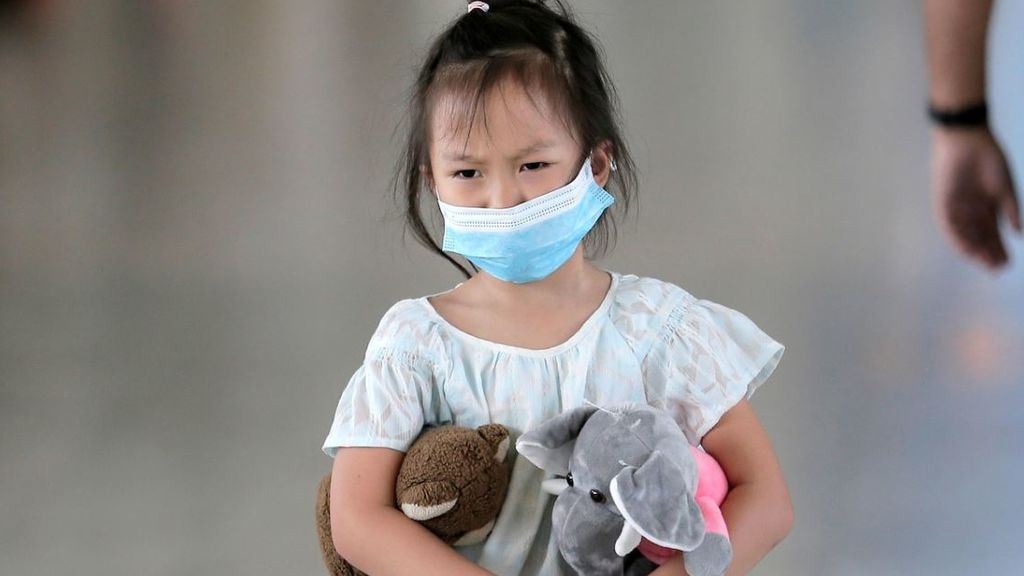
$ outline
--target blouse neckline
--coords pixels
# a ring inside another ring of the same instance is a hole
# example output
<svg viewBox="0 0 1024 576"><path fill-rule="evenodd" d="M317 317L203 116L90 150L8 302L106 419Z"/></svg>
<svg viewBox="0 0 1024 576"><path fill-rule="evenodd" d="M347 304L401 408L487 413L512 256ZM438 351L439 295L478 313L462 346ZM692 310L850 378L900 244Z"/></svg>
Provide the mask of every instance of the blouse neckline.
<svg viewBox="0 0 1024 576"><path fill-rule="evenodd" d="M427 298L448 293L458 287L461 283L450 289L416 298L432 317L452 332L465 339L490 349L526 356L539 357L553 356L576 345L583 338L606 316L606 312L613 300L619 284L620 274L616 272L601 268L611 276L611 283L602 301L575 333L561 343L548 348L536 349L517 346L497 342L478 337L463 331L453 325L441 316Z"/></svg>

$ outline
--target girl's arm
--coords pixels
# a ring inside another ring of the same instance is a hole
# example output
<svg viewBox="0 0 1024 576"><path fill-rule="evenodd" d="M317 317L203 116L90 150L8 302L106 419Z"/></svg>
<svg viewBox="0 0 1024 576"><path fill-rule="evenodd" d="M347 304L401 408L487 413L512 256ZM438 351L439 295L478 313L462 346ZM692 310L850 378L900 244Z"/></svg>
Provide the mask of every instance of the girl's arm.
<svg viewBox="0 0 1024 576"><path fill-rule="evenodd" d="M793 511L788 489L772 446L753 409L746 400L742 400L722 417L716 426L703 437L702 444L706 452L718 460L729 480L730 490L721 508L727 524L733 549L733 559L725 576L737 576L746 574L789 533L793 523ZM677 576L686 574L680 554L653 571L652 576Z"/></svg>
<svg viewBox="0 0 1024 576"><path fill-rule="evenodd" d="M491 574L463 557L421 525L405 516L396 506L394 493L396 479L404 453L386 448L339 448L333 464L330 492L331 529L335 547L340 555L362 571L377 576L416 574L446 576L453 574L482 576Z"/></svg>

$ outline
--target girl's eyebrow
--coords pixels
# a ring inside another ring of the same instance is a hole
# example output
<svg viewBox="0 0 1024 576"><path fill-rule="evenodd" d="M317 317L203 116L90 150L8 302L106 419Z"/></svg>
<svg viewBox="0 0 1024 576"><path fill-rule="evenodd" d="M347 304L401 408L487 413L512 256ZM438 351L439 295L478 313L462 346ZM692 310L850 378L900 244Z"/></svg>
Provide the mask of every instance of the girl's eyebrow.
<svg viewBox="0 0 1024 576"><path fill-rule="evenodd" d="M556 146L555 142L547 140L534 142L534 143L518 151L512 158L517 159L533 152L544 149ZM480 162L481 160L471 155L455 153L447 153L442 156L447 160L452 161L457 161Z"/></svg>

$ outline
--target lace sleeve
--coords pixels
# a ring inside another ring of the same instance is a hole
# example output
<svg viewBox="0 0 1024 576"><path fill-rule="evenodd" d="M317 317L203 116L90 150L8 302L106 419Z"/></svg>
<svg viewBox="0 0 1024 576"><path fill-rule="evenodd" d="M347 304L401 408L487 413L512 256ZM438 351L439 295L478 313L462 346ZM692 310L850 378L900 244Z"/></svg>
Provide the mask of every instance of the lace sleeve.
<svg viewBox="0 0 1024 576"><path fill-rule="evenodd" d="M447 365L442 366L440 346L433 334L434 327L413 300L403 300L394 305L384 314L367 347L363 362L351 377L340 398L331 427L322 447L323 452L333 458L339 446L386 447L405 452L425 426L442 424L451 420L440 390Z"/></svg>
<svg viewBox="0 0 1024 576"><path fill-rule="evenodd" d="M672 412L690 442L697 446L703 437L719 420L723 414L743 399L748 398L774 371L784 353L784 346L767 335L742 313L706 300L699 300L689 295L672 309L644 361L644 372L650 404Z"/></svg>
<svg viewBox="0 0 1024 576"><path fill-rule="evenodd" d="M432 365L423 358L381 347L374 355L367 358L351 377L340 398L331 427L322 448L323 452L333 458L339 446L386 447L405 452L425 425L439 424L441 403L434 380Z"/></svg>

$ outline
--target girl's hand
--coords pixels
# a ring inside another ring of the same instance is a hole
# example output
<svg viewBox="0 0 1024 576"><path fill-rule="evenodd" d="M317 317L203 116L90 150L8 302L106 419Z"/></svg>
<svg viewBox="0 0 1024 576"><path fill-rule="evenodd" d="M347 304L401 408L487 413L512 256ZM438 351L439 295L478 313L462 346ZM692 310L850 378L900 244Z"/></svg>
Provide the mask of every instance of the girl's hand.
<svg viewBox="0 0 1024 576"><path fill-rule="evenodd" d="M993 270L1000 268L1009 261L999 230L1000 215L1008 219L1018 234L1022 232L1019 206L1008 167L1001 149L987 127L972 128L934 128L933 135L931 186L934 208L942 230L959 252Z"/></svg>
<svg viewBox="0 0 1024 576"><path fill-rule="evenodd" d="M677 554L649 574L651 576L689 576L689 575L684 566L684 553Z"/></svg>

